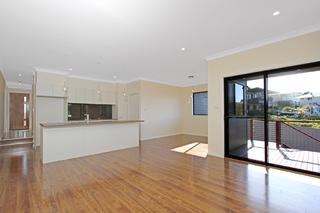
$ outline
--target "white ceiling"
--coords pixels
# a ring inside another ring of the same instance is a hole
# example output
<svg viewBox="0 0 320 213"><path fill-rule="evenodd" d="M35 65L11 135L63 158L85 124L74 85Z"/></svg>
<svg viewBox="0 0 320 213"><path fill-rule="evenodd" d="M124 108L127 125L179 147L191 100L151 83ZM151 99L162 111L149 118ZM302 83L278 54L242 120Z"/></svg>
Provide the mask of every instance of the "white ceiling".
<svg viewBox="0 0 320 213"><path fill-rule="evenodd" d="M18 74L22 73L22 83L31 83L32 73L36 67L67 72L71 75L107 80L114 80L113 76L117 75L117 80L128 81L141 78L183 86L201 83L205 83L207 79L207 71L205 58L232 49L242 47L261 41L271 40L295 33L317 29L320 24L320 0L209 0L58 0L1 0L0 7L0 65L8 82L15 82L19 80ZM278 10L282 13L274 18L273 12ZM188 79L186 75L195 75L195 79ZM187 51L180 51L183 46Z"/></svg>

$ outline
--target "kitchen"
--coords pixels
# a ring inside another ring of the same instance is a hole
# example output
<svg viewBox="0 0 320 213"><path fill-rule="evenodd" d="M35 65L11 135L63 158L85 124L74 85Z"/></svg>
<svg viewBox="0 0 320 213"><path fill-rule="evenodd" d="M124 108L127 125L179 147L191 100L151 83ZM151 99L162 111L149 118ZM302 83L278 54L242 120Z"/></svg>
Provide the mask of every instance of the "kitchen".
<svg viewBox="0 0 320 213"><path fill-rule="evenodd" d="M36 122L36 127L34 132L35 146L39 146L42 154L42 159L44 163L50 162L115 150L137 146L139 145L140 137L139 102L139 94L135 86L135 82L129 83L120 83L100 81L92 79L86 79L69 75L64 73L57 73L50 71L37 70L34 74L34 81L33 85L34 91L34 119ZM101 146L104 141L108 141L105 146ZM85 137L81 137L83 132L86 132Z"/></svg>

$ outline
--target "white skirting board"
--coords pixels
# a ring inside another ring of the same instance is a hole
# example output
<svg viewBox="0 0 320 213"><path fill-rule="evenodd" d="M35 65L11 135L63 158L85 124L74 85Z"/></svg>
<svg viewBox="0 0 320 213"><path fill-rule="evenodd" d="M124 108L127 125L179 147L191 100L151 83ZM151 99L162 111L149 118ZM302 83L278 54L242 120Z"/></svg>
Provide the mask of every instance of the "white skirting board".
<svg viewBox="0 0 320 213"><path fill-rule="evenodd" d="M71 126L51 128L42 127L42 138L41 142L42 162L46 163L69 159L101 153L139 146L139 123L107 123L107 124L76 126Z"/></svg>
<svg viewBox="0 0 320 213"><path fill-rule="evenodd" d="M189 133L175 133L173 134L163 135L151 137L145 138L141 138L141 141L145 141L144 142L149 140L161 138L166 137L168 137L180 135L189 135L203 137L209 137L206 135L195 134Z"/></svg>

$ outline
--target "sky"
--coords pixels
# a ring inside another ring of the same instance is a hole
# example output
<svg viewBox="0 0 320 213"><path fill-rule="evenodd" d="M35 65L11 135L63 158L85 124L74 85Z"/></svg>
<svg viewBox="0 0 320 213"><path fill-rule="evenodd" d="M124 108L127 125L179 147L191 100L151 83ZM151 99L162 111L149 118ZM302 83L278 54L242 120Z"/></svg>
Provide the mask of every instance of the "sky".
<svg viewBox="0 0 320 213"><path fill-rule="evenodd" d="M301 92L311 92L315 95L320 95L320 71L314 71L316 72L301 73L282 76L273 77L269 77L268 80L268 90L274 91L282 93ZM260 79L256 80L252 80L247 82L249 87L252 88L258 87L263 88L263 79Z"/></svg>

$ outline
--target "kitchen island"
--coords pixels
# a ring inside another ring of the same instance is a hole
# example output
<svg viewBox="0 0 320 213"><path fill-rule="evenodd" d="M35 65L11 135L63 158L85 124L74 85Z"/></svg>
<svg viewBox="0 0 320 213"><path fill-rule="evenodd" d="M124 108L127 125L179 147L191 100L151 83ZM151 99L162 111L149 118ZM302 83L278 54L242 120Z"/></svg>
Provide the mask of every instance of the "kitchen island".
<svg viewBox="0 0 320 213"><path fill-rule="evenodd" d="M112 151L139 146L140 140L140 124L141 120L93 120L89 121L75 121L59 123L41 123L41 142L40 146L41 158L42 163L47 163L81 157L91 155Z"/></svg>

